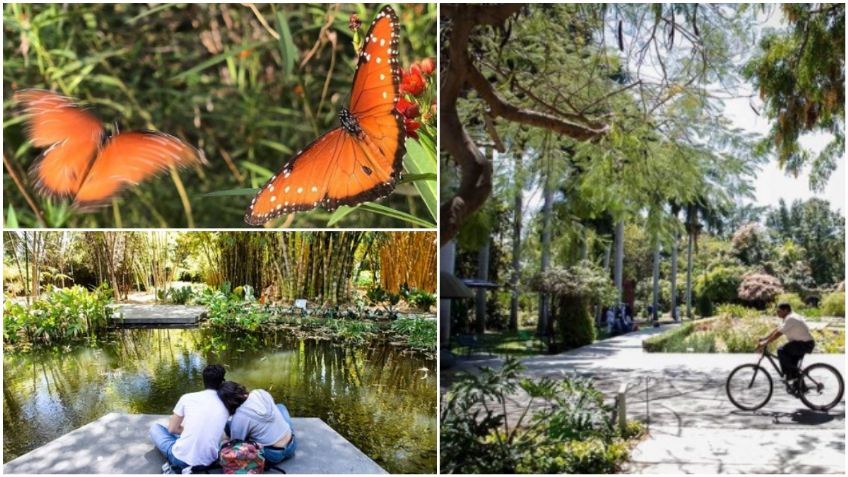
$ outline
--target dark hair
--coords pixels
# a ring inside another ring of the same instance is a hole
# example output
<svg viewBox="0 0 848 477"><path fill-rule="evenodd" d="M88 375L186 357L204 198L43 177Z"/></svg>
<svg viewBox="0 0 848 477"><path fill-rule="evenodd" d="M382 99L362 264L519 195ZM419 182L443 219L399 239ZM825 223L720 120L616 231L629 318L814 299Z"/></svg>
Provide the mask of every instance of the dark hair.
<svg viewBox="0 0 848 477"><path fill-rule="evenodd" d="M212 364L205 367L202 372L203 380L205 389L218 390L224 381L225 373L226 372L223 366L218 364Z"/></svg>
<svg viewBox="0 0 848 477"><path fill-rule="evenodd" d="M792 310L791 305L787 302L782 302L778 304L777 308L780 310L791 312Z"/></svg>
<svg viewBox="0 0 848 477"><path fill-rule="evenodd" d="M235 413L239 406L245 402L248 396L246 388L238 383L231 381L227 381L222 384L218 390L218 395L228 411L231 415Z"/></svg>

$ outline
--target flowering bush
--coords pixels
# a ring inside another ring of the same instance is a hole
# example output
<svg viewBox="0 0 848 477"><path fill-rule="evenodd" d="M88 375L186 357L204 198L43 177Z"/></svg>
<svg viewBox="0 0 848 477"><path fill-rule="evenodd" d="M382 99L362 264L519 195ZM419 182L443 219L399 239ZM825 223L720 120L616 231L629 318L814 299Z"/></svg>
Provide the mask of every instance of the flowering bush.
<svg viewBox="0 0 848 477"><path fill-rule="evenodd" d="M434 132L436 116L436 99L435 83L433 74L435 70L435 62L431 57L420 62L414 63L406 70L402 70L402 77L400 87L401 96L395 109L403 115L407 135L412 138L419 139L418 129L423 126L427 126L429 136L434 137Z"/></svg>
<svg viewBox="0 0 848 477"><path fill-rule="evenodd" d="M764 273L749 273L743 276L743 279L738 288L738 295L741 300L751 303L759 309L763 309L768 304L774 301L776 297L784 292L780 279Z"/></svg>
<svg viewBox="0 0 848 477"><path fill-rule="evenodd" d="M562 297L582 298L589 300L603 302L600 304L610 304L615 298L615 291L609 278L603 270L588 261L583 261L571 267L555 267L534 276L531 285L535 291Z"/></svg>

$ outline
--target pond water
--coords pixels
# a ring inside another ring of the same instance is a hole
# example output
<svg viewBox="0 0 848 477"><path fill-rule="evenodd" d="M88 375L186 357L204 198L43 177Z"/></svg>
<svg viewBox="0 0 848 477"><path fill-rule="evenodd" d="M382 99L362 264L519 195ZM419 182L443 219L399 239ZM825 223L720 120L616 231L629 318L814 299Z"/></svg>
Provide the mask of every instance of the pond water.
<svg viewBox="0 0 848 477"><path fill-rule="evenodd" d="M95 348L79 346L55 350L4 354L3 453L4 463L110 412L170 414L180 395L202 389L201 371L207 363L222 363L227 368L227 379L239 382L249 389L262 388L287 405L293 417L319 417L391 473L434 473L436 469L436 362L383 343L355 346L295 337L285 332L250 335L220 334L207 329L139 329L118 331Z"/></svg>

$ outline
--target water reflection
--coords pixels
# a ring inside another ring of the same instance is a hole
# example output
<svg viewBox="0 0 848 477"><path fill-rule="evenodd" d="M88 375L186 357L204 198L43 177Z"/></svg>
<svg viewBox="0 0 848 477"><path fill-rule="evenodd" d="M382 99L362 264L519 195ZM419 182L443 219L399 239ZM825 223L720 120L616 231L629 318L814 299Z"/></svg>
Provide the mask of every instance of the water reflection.
<svg viewBox="0 0 848 477"><path fill-rule="evenodd" d="M387 470L394 473L434 473L436 465L436 388L434 362L382 344L355 347L308 339L295 338L286 333L255 335L226 335L207 330L139 329L121 331L97 348L80 348L27 353L6 353L4 357L4 458L5 462L110 412L169 414L181 394L202 388L201 370L209 362L221 362L227 367L227 379L238 381L250 389L262 387L288 406L294 417L320 417Z"/></svg>

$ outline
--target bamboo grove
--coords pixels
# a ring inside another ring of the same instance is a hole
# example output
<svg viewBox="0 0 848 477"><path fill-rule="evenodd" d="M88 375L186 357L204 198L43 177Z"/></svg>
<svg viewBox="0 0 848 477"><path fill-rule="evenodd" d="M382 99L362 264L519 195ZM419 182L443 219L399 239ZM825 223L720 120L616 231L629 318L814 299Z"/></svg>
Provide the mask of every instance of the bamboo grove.
<svg viewBox="0 0 848 477"><path fill-rule="evenodd" d="M431 232L384 233L380 232L343 231L339 232L262 232L249 234L230 232L5 232L6 294L36 298L48 286L82 285L90 288L108 282L117 301L126 300L130 291L145 291L157 295L165 291L173 281L201 282L211 287L230 286L250 286L257 297L276 302L289 302L301 298L320 304L347 304L354 298L353 291L357 283L367 286L379 286L396 293L403 284L431 293L436 291L435 234Z"/></svg>

